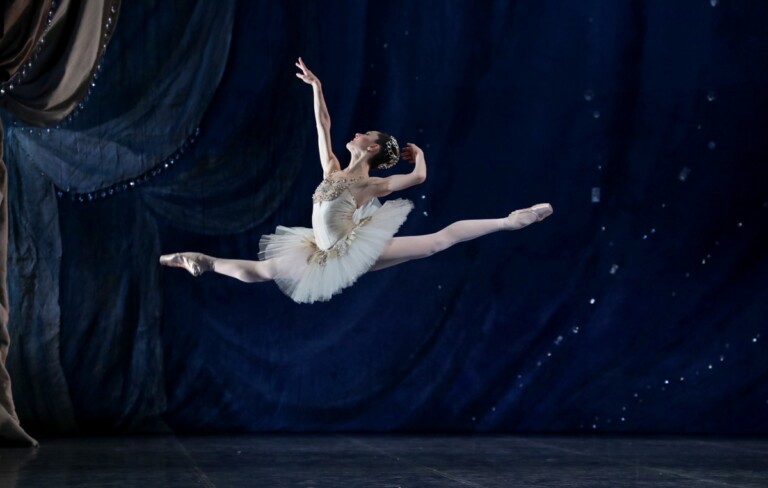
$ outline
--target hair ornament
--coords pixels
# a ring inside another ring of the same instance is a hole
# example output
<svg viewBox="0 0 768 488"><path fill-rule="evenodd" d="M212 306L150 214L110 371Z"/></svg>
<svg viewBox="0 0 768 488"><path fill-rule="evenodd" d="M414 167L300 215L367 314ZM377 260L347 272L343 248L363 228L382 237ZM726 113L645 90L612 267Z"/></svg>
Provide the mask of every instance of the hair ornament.
<svg viewBox="0 0 768 488"><path fill-rule="evenodd" d="M383 169L387 169L392 167L398 162L400 158L399 154L400 152L398 143L394 137L390 136L388 141L385 143L384 148L385 153L388 159L388 162L380 164L377 168Z"/></svg>

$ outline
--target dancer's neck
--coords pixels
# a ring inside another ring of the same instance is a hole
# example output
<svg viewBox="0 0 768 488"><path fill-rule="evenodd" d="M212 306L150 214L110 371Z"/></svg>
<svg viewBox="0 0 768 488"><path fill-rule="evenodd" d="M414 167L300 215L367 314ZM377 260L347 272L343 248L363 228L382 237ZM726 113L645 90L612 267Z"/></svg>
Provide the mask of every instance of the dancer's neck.
<svg viewBox="0 0 768 488"><path fill-rule="evenodd" d="M348 166L344 170L348 175L356 177L368 177L369 173L369 166L366 157L357 157L353 156Z"/></svg>

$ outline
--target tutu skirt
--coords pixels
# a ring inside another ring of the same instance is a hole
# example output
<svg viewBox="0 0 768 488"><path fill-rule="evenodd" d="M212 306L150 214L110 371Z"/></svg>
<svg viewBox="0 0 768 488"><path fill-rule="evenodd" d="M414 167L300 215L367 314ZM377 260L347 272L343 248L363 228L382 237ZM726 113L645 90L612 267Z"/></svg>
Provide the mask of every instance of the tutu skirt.
<svg viewBox="0 0 768 488"><path fill-rule="evenodd" d="M354 215L354 222L350 231L327 250L318 249L312 228L278 226L274 234L264 235L260 241L259 260L274 260L276 273L273 279L283 292L298 303L311 303L317 301L326 301L353 283L373 266L391 239L405 221L413 206L409 200L397 199L380 204L375 200L357 210Z"/></svg>

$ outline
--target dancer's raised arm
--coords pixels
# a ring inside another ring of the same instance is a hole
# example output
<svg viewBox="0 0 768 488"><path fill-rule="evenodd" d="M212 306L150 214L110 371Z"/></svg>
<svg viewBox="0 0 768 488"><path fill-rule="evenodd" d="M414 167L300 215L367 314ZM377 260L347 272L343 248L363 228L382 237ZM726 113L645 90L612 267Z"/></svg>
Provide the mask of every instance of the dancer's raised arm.
<svg viewBox="0 0 768 488"><path fill-rule="evenodd" d="M323 95L320 81L306 66L300 56L298 60L295 64L302 72L295 75L306 83L312 86L314 98L314 109L318 138L319 156L325 177L332 172L340 169L340 165L338 160L334 154L331 147L330 130L331 123L330 118Z"/></svg>
<svg viewBox="0 0 768 488"><path fill-rule="evenodd" d="M422 183L426 180L427 174L426 162L422 149L411 143L407 143L401 154L401 158L414 164L414 168L410 173L404 174L398 174L383 178L370 178L369 181L374 188L375 197L381 197L386 196L393 192L405 189Z"/></svg>

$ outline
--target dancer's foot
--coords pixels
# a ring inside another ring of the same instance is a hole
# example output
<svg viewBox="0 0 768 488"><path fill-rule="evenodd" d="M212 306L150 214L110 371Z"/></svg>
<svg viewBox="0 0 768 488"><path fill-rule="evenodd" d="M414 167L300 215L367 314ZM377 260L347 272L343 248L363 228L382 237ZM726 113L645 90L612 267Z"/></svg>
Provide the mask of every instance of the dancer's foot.
<svg viewBox="0 0 768 488"><path fill-rule="evenodd" d="M553 213L553 209L551 205L547 203L543 203L524 209L517 210L511 213L506 218L502 219L502 228L509 230L516 230L527 226L533 223L538 222L549 216Z"/></svg>
<svg viewBox="0 0 768 488"><path fill-rule="evenodd" d="M210 257L200 253L185 252L166 255L162 255L159 260L160 264L166 266L184 268L191 274L196 277L207 271L214 271L213 261Z"/></svg>

